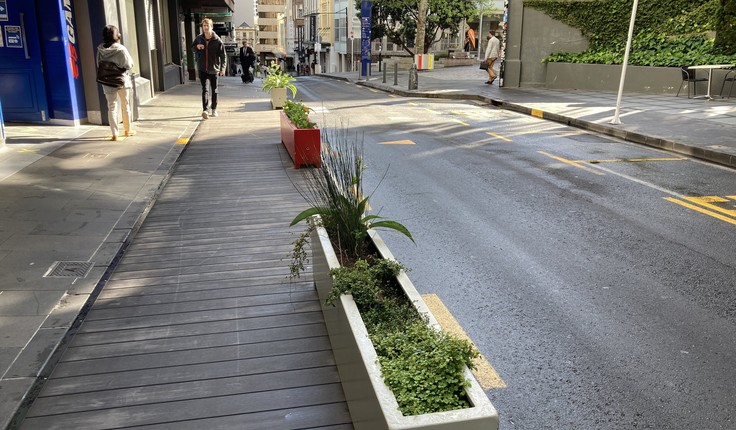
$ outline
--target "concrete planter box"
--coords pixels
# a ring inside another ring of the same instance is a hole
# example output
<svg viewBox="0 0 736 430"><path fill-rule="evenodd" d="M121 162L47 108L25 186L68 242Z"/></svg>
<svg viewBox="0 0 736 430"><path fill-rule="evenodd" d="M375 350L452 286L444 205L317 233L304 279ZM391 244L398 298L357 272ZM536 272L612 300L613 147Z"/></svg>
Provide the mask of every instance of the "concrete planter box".
<svg viewBox="0 0 736 430"><path fill-rule="evenodd" d="M283 106L287 98L287 88L274 88L270 90L271 98L272 105L273 109L279 109L283 108Z"/></svg>
<svg viewBox="0 0 736 430"><path fill-rule="evenodd" d="M547 63L546 68L546 89L573 89L618 92L622 66L617 65L584 64L570 63ZM628 66L624 91L629 92L667 94L675 95L682 82L680 67L656 67ZM713 70L711 94L717 94L727 71L723 70ZM697 95L704 95L707 91L707 83L703 82L696 85ZM707 70L697 70L697 76L707 78L708 74ZM687 97L687 88L683 87L679 95Z"/></svg>
<svg viewBox="0 0 736 430"><path fill-rule="evenodd" d="M329 270L340 266L325 229L318 227L311 235L314 278L343 388L356 430L401 430L420 429L445 430L497 430L499 426L498 414L470 370L465 368L465 378L471 382L467 392L472 407L464 409L413 416L403 416L398 408L398 404L393 394L383 381L377 355L368 335L366 328L351 295L343 295L334 307L323 304L333 286ZM431 324L439 326L406 274L402 272L397 278L405 292L420 313L427 315ZM371 237L379 252L385 258L394 258L378 235L371 230Z"/></svg>

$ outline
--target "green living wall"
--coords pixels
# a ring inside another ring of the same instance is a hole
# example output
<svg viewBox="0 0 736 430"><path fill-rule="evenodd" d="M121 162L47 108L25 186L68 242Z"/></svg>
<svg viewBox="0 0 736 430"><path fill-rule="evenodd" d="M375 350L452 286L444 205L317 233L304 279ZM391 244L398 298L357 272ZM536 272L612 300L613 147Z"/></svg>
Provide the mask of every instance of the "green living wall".
<svg viewBox="0 0 736 430"><path fill-rule="evenodd" d="M734 0L640 0L638 4L634 37L629 59L629 64L647 66L675 66L697 64L731 63L736 61L736 52L733 48L733 44L721 43L724 38L717 38L719 44L714 44L713 35L717 29L727 35L722 29L729 28L733 31ZM523 5L537 9L564 23L579 29L590 41L590 48L582 53L554 53L544 61L608 64L622 64L632 8L632 0L526 0Z"/></svg>

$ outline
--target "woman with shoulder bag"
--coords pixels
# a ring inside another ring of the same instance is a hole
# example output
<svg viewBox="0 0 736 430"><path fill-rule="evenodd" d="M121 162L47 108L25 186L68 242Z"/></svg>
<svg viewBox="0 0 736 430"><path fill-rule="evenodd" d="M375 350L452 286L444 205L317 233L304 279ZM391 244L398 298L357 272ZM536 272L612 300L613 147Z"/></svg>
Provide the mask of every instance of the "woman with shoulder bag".
<svg viewBox="0 0 736 430"><path fill-rule="evenodd" d="M117 114L119 100L122 105L122 114L125 137L136 134L131 128L131 113L129 96L132 83L129 73L133 66L133 60L129 52L120 42L121 36L118 28L112 25L106 25L103 30L103 43L97 47L97 61L98 65L97 76L97 81L102 84L103 91L107 100L108 110L108 119L112 133L111 140L117 141L119 133Z"/></svg>

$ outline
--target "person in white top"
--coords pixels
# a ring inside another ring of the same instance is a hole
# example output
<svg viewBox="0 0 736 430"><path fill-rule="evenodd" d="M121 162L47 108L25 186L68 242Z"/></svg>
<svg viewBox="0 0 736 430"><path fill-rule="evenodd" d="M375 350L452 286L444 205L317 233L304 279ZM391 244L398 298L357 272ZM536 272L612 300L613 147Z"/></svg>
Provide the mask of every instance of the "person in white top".
<svg viewBox="0 0 736 430"><path fill-rule="evenodd" d="M499 55L500 49L500 42L493 31L489 31L489 39L487 47L485 53L485 59L487 66L488 79L485 84L492 84L497 76L493 66Z"/></svg>

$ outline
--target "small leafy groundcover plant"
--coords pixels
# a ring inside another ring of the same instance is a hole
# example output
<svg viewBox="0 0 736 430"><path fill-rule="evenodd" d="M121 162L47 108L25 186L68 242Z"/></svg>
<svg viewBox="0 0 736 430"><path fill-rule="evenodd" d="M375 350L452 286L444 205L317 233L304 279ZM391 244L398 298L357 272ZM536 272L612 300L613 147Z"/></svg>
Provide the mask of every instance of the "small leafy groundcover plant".
<svg viewBox="0 0 736 430"><path fill-rule="evenodd" d="M394 394L403 415L417 415L470 407L465 390L469 384L464 375L464 367L474 368L473 361L479 354L471 343L431 327L419 314L403 293L395 278L404 267L397 262L378 258L371 264L365 260L358 260L353 267L341 267L330 271L334 279L333 289L328 299L328 304L332 304L343 294L352 294L378 356L384 381Z"/></svg>
<svg viewBox="0 0 736 430"><path fill-rule="evenodd" d="M283 109L284 112L291 122L299 129L310 129L315 127L317 124L309 120L308 114L310 109L300 102L296 102L288 100L284 102Z"/></svg>
<svg viewBox="0 0 736 430"><path fill-rule="evenodd" d="M479 354L471 343L436 330L423 319L405 295L396 278L403 268L399 263L379 258L372 252L368 232L372 227L393 230L403 234L413 241L411 234L402 224L376 215L365 215L369 197L364 196L362 190L362 174L364 170L362 146L343 128L336 131L323 133L322 167L307 171L307 190L301 193L311 206L294 218L292 226L304 220L308 222L306 231L295 240L292 252L291 277L298 277L308 260L307 247L310 234L319 223L326 229L342 267L330 271L335 281L326 304L333 304L342 294L352 294L378 355L385 383L393 391L403 415L415 415L469 407L465 390L469 383L464 376L464 366L474 368L472 360ZM320 215L319 221L313 221L312 215Z"/></svg>

